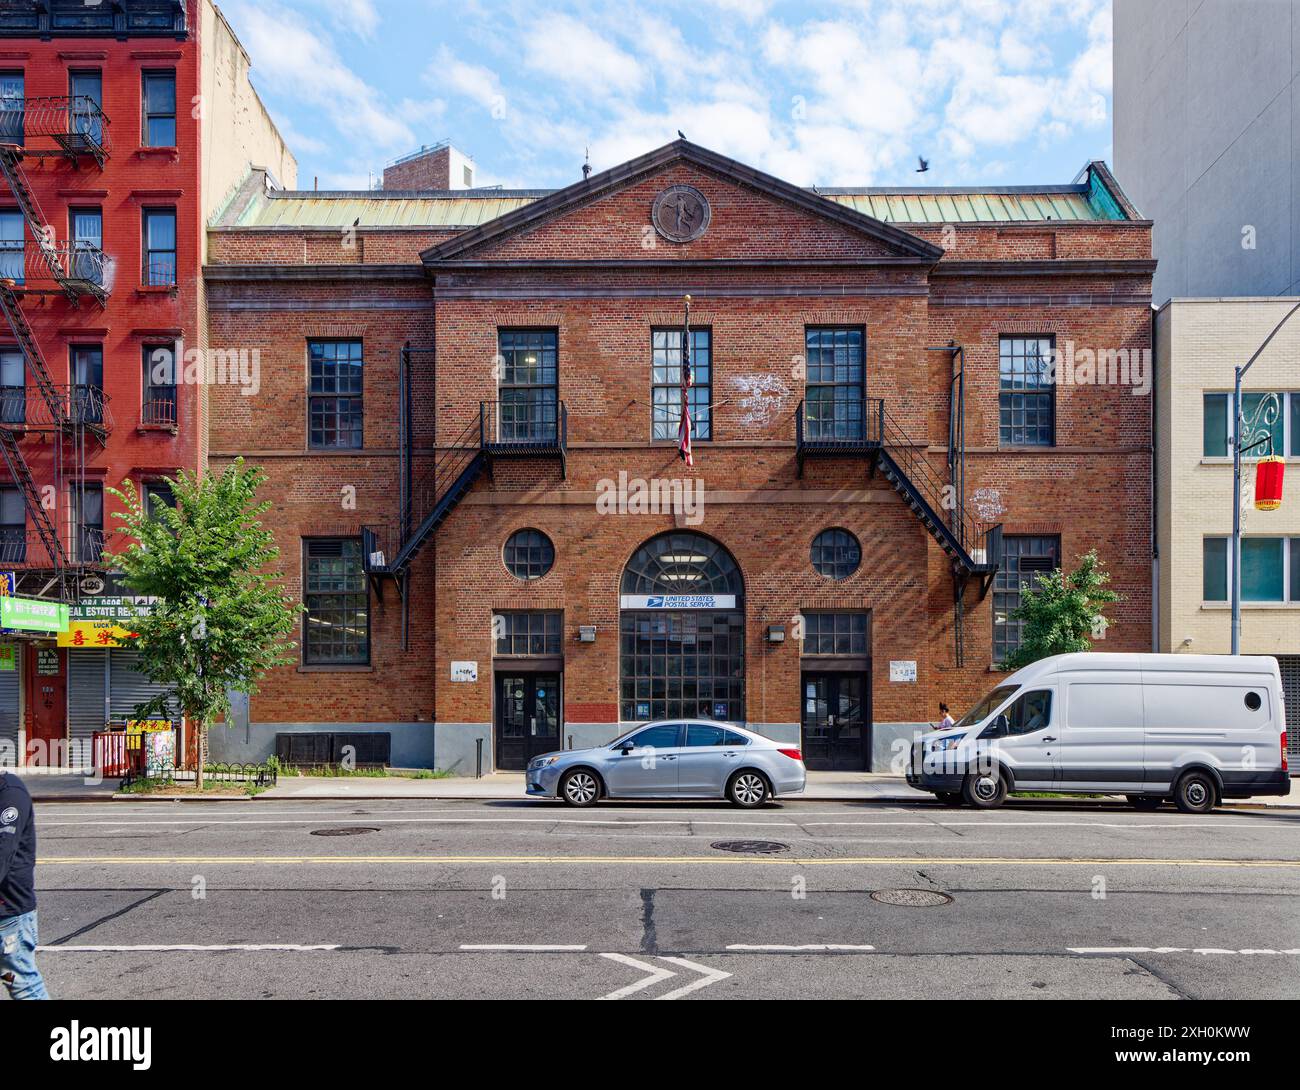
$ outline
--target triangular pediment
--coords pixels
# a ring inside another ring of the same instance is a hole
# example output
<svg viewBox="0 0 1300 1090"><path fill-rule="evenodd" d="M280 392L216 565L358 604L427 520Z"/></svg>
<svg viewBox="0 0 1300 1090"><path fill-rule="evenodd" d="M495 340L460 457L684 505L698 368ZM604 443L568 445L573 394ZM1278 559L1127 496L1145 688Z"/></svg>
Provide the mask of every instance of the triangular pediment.
<svg viewBox="0 0 1300 1090"><path fill-rule="evenodd" d="M908 232L681 139L631 161L592 176L426 250L421 257L427 265L471 263L681 261L686 262L797 262L813 260L876 264L932 264L942 256L942 249Z"/></svg>

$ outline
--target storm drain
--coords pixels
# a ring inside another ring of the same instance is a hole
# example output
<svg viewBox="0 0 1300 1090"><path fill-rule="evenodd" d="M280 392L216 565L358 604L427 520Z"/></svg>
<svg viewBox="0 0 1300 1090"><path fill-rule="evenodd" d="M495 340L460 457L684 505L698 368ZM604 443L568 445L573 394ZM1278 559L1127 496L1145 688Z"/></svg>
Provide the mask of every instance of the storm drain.
<svg viewBox="0 0 1300 1090"><path fill-rule="evenodd" d="M871 899L881 903L904 907L913 907L918 908L942 906L953 902L954 898L948 894L925 889L904 888L873 891L870 895Z"/></svg>
<svg viewBox="0 0 1300 1090"><path fill-rule="evenodd" d="M775 854L789 850L789 845L780 842L756 840L713 841L711 848L723 851L745 854Z"/></svg>
<svg viewBox="0 0 1300 1090"><path fill-rule="evenodd" d="M337 827L312 830L310 835L323 836L352 836L366 834L380 831L377 827Z"/></svg>

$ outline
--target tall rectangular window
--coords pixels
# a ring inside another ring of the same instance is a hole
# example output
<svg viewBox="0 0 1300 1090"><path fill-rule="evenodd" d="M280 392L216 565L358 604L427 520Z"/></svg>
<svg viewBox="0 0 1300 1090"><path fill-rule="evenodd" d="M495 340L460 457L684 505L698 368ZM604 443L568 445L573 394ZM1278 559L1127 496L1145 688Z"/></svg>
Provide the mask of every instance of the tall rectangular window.
<svg viewBox="0 0 1300 1090"><path fill-rule="evenodd" d="M499 611L503 628L498 635L495 653L499 656L554 656L562 654L562 615L560 611Z"/></svg>
<svg viewBox="0 0 1300 1090"><path fill-rule="evenodd" d="M25 124L25 80L24 73L20 71L0 72L0 142L22 146L24 142Z"/></svg>
<svg viewBox="0 0 1300 1090"><path fill-rule="evenodd" d="M12 347L2 347L0 351L0 423L9 424L22 424L26 419L25 357L19 349Z"/></svg>
<svg viewBox="0 0 1300 1090"><path fill-rule="evenodd" d="M70 131L83 137L86 144L102 147L104 139L102 108L103 97L102 84L102 73L98 70L71 71L69 78L69 93L71 97L70 122Z"/></svg>
<svg viewBox="0 0 1300 1090"><path fill-rule="evenodd" d="M361 340L313 340L308 342L309 372L309 442L311 447L323 449L360 449L363 444L363 353Z"/></svg>
<svg viewBox="0 0 1300 1090"><path fill-rule="evenodd" d="M70 491L73 537L72 546L73 560L80 563L97 563L102 558L104 542L104 496L102 483L83 482L70 484Z"/></svg>
<svg viewBox="0 0 1300 1090"><path fill-rule="evenodd" d="M0 562L11 564L23 563L26 559L26 507L20 488L13 486L0 487Z"/></svg>
<svg viewBox="0 0 1300 1090"><path fill-rule="evenodd" d="M806 439L865 439L865 333L861 327L806 327L805 334L806 378L804 424Z"/></svg>
<svg viewBox="0 0 1300 1090"><path fill-rule="evenodd" d="M145 71L142 76L142 144L148 147L176 147L176 78L174 70L162 71Z"/></svg>
<svg viewBox="0 0 1300 1090"><path fill-rule="evenodd" d="M73 243L72 268L72 277L93 284L103 284L103 221L102 210L95 208L70 209L70 226Z"/></svg>
<svg viewBox="0 0 1300 1090"><path fill-rule="evenodd" d="M144 209L142 215L143 237L143 283L147 286L175 286L177 282L177 255L176 212L174 208Z"/></svg>
<svg viewBox="0 0 1300 1090"><path fill-rule="evenodd" d="M1021 604L1024 587L1035 587L1039 577L1060 567L1060 537L1054 536L1007 535L1003 539L1003 562L994 579L993 592L993 661L999 663L1020 646L1023 624L1010 616Z"/></svg>
<svg viewBox="0 0 1300 1090"><path fill-rule="evenodd" d="M151 519L161 507L175 509L177 505L176 497L172 488L164 479L144 480L140 486L145 498L145 509Z"/></svg>
<svg viewBox="0 0 1300 1090"><path fill-rule="evenodd" d="M1223 602L1229 599L1229 580L1230 574L1229 561L1230 543L1228 537L1204 538L1203 547L1203 602Z"/></svg>
<svg viewBox="0 0 1300 1090"><path fill-rule="evenodd" d="M177 423L176 367L174 346L170 344L145 345L142 350L143 371L141 424L150 427L175 427Z"/></svg>
<svg viewBox="0 0 1300 1090"><path fill-rule="evenodd" d="M999 443L1004 446L1050 446L1055 444L1054 386L1051 380L1051 364L1054 356L1055 340L1052 336L1036 337L1002 336L999 343Z"/></svg>
<svg viewBox="0 0 1300 1090"><path fill-rule="evenodd" d="M25 282L25 222L21 212L14 210L0 211L0 277L12 280L19 286Z"/></svg>
<svg viewBox="0 0 1300 1090"><path fill-rule="evenodd" d="M1226 457L1229 453L1228 440L1229 434L1230 396L1223 393L1204 393L1203 398L1203 457Z"/></svg>
<svg viewBox="0 0 1300 1090"><path fill-rule="evenodd" d="M661 329L652 331L652 440L677 440L680 423L682 399L681 395L682 329ZM707 329L691 329L691 362L692 384L687 397L693 439L704 441L711 439L711 331Z"/></svg>
<svg viewBox="0 0 1300 1090"><path fill-rule="evenodd" d="M362 560L360 539L344 538L340 539L311 539L304 542L304 613L303 632L304 662L308 664L337 665L364 665L369 663L369 625L368 588Z"/></svg>
<svg viewBox="0 0 1300 1090"><path fill-rule="evenodd" d="M102 345L87 346L74 346L70 349L73 390L73 405L80 421L89 424L103 424L103 356Z"/></svg>
<svg viewBox="0 0 1300 1090"><path fill-rule="evenodd" d="M551 329L501 329L499 333L500 378L498 391L499 411L496 439L501 442L551 442L557 438L558 416L558 333Z"/></svg>

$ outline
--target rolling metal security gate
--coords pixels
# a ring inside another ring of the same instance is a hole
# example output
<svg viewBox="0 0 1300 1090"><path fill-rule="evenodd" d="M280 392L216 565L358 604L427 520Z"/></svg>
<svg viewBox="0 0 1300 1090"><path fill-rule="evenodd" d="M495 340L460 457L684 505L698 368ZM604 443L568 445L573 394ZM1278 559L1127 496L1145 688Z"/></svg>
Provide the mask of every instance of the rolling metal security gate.
<svg viewBox="0 0 1300 1090"><path fill-rule="evenodd" d="M19 726L19 672L16 670L0 672L0 764L16 763Z"/></svg>
<svg viewBox="0 0 1300 1090"><path fill-rule="evenodd" d="M1295 762L1300 761L1300 656L1277 656L1282 680L1286 717L1288 755L1293 772L1298 768Z"/></svg>

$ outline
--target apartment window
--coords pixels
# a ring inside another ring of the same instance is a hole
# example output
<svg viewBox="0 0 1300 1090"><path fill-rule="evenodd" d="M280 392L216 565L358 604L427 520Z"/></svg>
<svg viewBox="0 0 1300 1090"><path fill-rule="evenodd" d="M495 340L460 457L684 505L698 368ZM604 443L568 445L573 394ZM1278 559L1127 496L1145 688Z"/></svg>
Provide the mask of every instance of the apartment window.
<svg viewBox="0 0 1300 1090"><path fill-rule="evenodd" d="M100 285L103 281L103 219L101 209L70 209L70 225L73 242L72 278Z"/></svg>
<svg viewBox="0 0 1300 1090"><path fill-rule="evenodd" d="M368 590L362 559L360 539L313 539L304 542L304 663L323 665L364 665L369 663L369 627Z"/></svg>
<svg viewBox="0 0 1300 1090"><path fill-rule="evenodd" d="M860 613L816 611L802 612L804 631L802 655L866 656L868 652L867 641L867 613Z"/></svg>
<svg viewBox="0 0 1300 1090"><path fill-rule="evenodd" d="M1279 455L1300 456L1300 392L1249 392L1242 395L1243 420L1249 425L1252 420L1256 422L1252 430L1242 438L1248 445L1267 436L1272 439L1272 453ZM1204 393L1203 398L1203 456L1208 457L1227 457L1231 455L1230 441L1235 429L1232 417L1232 395L1227 393ZM1275 396L1277 400L1277 416L1270 422L1265 422L1264 401ZM1245 454L1246 458L1259 458L1269 453L1268 443L1264 443Z"/></svg>
<svg viewBox="0 0 1300 1090"><path fill-rule="evenodd" d="M75 134L81 134L87 144L102 147L104 138L101 105L103 100L102 87L102 73L98 70L71 71L69 81L69 93L71 97L70 131Z"/></svg>
<svg viewBox="0 0 1300 1090"><path fill-rule="evenodd" d="M74 535L72 544L73 560L80 563L97 563L102 556L104 541L104 500L103 485L99 483L81 482L72 484L70 490L72 521Z"/></svg>
<svg viewBox="0 0 1300 1090"><path fill-rule="evenodd" d="M555 330L524 330L499 330L499 350L500 362L498 440L504 442L553 441L557 434L558 406L558 336Z"/></svg>
<svg viewBox="0 0 1300 1090"><path fill-rule="evenodd" d="M72 346L71 351L71 368L73 387L73 404L78 419L84 424L103 424L103 357L102 346Z"/></svg>
<svg viewBox="0 0 1300 1090"><path fill-rule="evenodd" d="M1003 562L994 579L993 592L993 662L1001 662L1021 644L1023 622L1012 619L1011 614L1020 606L1024 587L1035 588L1039 577L1060 567L1060 536L1036 536L1008 535L1003 537Z"/></svg>
<svg viewBox="0 0 1300 1090"><path fill-rule="evenodd" d="M681 417L681 373L682 329L652 330L652 440L677 440ZM690 335L692 385L687 395L693 439L704 441L711 440L711 331L707 329L692 329Z"/></svg>
<svg viewBox="0 0 1300 1090"><path fill-rule="evenodd" d="M175 427L177 422L177 400L174 349L173 345L145 345L142 350L143 368L142 425L156 427Z"/></svg>
<svg viewBox="0 0 1300 1090"><path fill-rule="evenodd" d="M0 72L0 142L21 146L24 142L25 124L25 78L23 72Z"/></svg>
<svg viewBox="0 0 1300 1090"><path fill-rule="evenodd" d="M145 71L142 77L142 143L148 147L174 147L176 143L176 79L174 70L164 71Z"/></svg>
<svg viewBox="0 0 1300 1090"><path fill-rule="evenodd" d="M0 211L0 277L12 280L19 285L23 285L25 278L25 223L20 211Z"/></svg>
<svg viewBox="0 0 1300 1090"><path fill-rule="evenodd" d="M15 347L0 348L0 423L9 424L20 424L26 421L26 413L25 359L22 352Z"/></svg>
<svg viewBox="0 0 1300 1090"><path fill-rule="evenodd" d="M310 447L322 449L360 449L363 444L363 353L361 340L313 340L308 343L309 365L309 425Z"/></svg>
<svg viewBox="0 0 1300 1090"><path fill-rule="evenodd" d="M859 327L808 327L805 332L806 377L804 420L805 437L809 439L862 439L865 435L864 401L865 389L864 330Z"/></svg>
<svg viewBox="0 0 1300 1090"><path fill-rule="evenodd" d="M1242 540L1241 565L1241 600L1246 603L1275 603L1300 604L1300 538L1246 536ZM1224 537L1206 537L1203 543L1203 600L1207 602L1226 602L1230 600L1231 576L1231 539Z"/></svg>
<svg viewBox="0 0 1300 1090"><path fill-rule="evenodd" d="M498 614L502 627L496 642L496 654L500 656L556 656L562 654L562 614L558 611L507 611Z"/></svg>
<svg viewBox="0 0 1300 1090"><path fill-rule="evenodd" d="M11 564L23 563L26 559L26 511L24 499L19 488L12 486L0 487L0 562Z"/></svg>
<svg viewBox="0 0 1300 1090"><path fill-rule="evenodd" d="M147 515L152 519L161 507L176 509L177 503L173 489L165 480L147 480L141 483L145 498L145 508Z"/></svg>
<svg viewBox="0 0 1300 1090"><path fill-rule="evenodd" d="M1055 442L1054 419L1054 388L1051 378L1050 366L1054 355L1055 337L1004 337L1000 338L999 440L1002 446L1051 446Z"/></svg>
<svg viewBox="0 0 1300 1090"><path fill-rule="evenodd" d="M143 283L147 286L175 286L177 281L176 214L174 207L143 210Z"/></svg>

